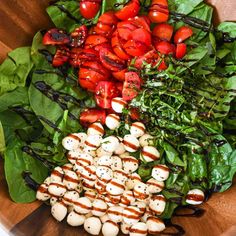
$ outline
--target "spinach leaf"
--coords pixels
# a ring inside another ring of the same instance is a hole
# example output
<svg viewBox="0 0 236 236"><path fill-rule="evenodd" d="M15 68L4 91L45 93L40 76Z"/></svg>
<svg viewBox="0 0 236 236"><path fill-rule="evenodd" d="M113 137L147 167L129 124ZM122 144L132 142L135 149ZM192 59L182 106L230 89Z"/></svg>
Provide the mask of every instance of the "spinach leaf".
<svg viewBox="0 0 236 236"><path fill-rule="evenodd" d="M0 154L2 154L5 150L6 146L5 142L5 138L3 128L1 121L0 119Z"/></svg>
<svg viewBox="0 0 236 236"><path fill-rule="evenodd" d="M236 22L223 22L219 24L217 28L220 31L226 33L228 33L230 37L235 38L236 38Z"/></svg>

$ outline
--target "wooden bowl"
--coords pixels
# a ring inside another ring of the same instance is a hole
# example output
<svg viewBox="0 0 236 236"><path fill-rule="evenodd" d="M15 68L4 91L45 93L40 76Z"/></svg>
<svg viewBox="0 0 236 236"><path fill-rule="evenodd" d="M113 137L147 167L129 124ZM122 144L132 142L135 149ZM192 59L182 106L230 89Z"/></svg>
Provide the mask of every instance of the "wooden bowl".
<svg viewBox="0 0 236 236"><path fill-rule="evenodd" d="M3 174L0 180L1 191L0 192L0 222L5 229L15 235L35 236L48 235L52 236L57 235L87 235L82 228L74 228L70 227L65 223L57 223L50 215L50 208L45 205L38 202L27 204L17 204L11 201L7 190L7 186ZM37 30L44 28L49 28L51 24L49 19L46 14L45 9L49 1L47 0L22 0L18 1L14 0L1 0L0 11L1 26L0 27L0 62L4 59L9 51L17 47L30 44L33 36ZM173 222L184 227L186 235L195 236L203 236L236 235L236 182L229 190L222 194L218 193L214 195L208 202L203 205L205 212L203 216L198 218L182 217L174 217ZM215 16L215 22L226 20L236 20L236 0L210 0L209 3L217 9ZM2 173L3 173L2 163L0 163Z"/></svg>

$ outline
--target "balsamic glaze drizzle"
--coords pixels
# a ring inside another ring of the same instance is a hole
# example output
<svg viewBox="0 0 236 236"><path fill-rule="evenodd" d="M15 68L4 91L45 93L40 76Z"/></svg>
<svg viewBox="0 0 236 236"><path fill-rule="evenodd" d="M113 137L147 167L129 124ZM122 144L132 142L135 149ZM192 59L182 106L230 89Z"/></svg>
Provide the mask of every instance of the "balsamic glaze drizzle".
<svg viewBox="0 0 236 236"><path fill-rule="evenodd" d="M39 189L40 184L39 184L30 176L33 174L27 171L24 171L22 174L22 176L25 182L28 187L35 191L37 191L38 187Z"/></svg>
<svg viewBox="0 0 236 236"><path fill-rule="evenodd" d="M204 215L205 211L204 209L197 207L189 205L185 206L181 206L177 208L174 214L174 216L181 217L200 217ZM184 209L191 210L191 212L189 213L182 213L178 211L184 210L186 210Z"/></svg>

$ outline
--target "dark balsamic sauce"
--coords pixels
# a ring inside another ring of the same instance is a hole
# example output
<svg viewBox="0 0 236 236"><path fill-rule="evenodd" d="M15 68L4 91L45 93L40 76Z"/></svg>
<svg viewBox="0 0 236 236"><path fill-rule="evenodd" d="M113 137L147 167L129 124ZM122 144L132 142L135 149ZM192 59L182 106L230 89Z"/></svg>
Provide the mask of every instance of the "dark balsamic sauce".
<svg viewBox="0 0 236 236"><path fill-rule="evenodd" d="M22 173L22 176L25 182L28 187L35 191L37 191L38 187L39 189L40 184L39 184L31 177L32 173L25 171Z"/></svg>
<svg viewBox="0 0 236 236"><path fill-rule="evenodd" d="M216 146L219 147L220 147L226 144L227 143L229 143L225 140L220 140L214 139L213 141Z"/></svg>
<svg viewBox="0 0 236 236"><path fill-rule="evenodd" d="M197 207L189 205L185 206L181 206L177 208L174 214L174 216L181 217L200 217L204 215L205 211L204 209ZM190 209L190 213L189 211Z"/></svg>
<svg viewBox="0 0 236 236"><path fill-rule="evenodd" d="M184 235L185 233L185 231L183 227L177 224L172 223L172 221L168 219L169 220L165 220L164 222L166 227L166 230L164 231L168 231L166 232L162 232L161 235L179 236ZM172 232L168 232L169 230Z"/></svg>
<svg viewBox="0 0 236 236"><path fill-rule="evenodd" d="M39 49L38 52L44 56L49 63L52 63L53 59L53 56L48 50L44 49Z"/></svg>

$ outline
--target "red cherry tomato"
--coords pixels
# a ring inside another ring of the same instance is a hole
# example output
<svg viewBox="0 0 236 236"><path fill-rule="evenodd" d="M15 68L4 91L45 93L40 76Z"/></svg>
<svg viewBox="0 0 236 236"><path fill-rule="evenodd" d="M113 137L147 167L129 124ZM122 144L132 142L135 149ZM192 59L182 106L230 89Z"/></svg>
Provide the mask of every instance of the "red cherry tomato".
<svg viewBox="0 0 236 236"><path fill-rule="evenodd" d="M167 21L169 17L169 13L167 0L153 0L151 6L149 10L148 16L150 20L154 23L160 23L165 22Z"/></svg>
<svg viewBox="0 0 236 236"><path fill-rule="evenodd" d="M170 41L172 37L173 33L173 26L170 25L166 23L162 23L157 25L156 25L153 30L152 33L153 37L158 39L163 40Z"/></svg>
<svg viewBox="0 0 236 236"><path fill-rule="evenodd" d="M79 56L83 49L81 48L72 48L70 53L70 57L69 62L71 66L75 67L79 67L81 64L81 62Z"/></svg>
<svg viewBox="0 0 236 236"><path fill-rule="evenodd" d="M122 94L122 98L126 101L130 101L138 95L138 90L139 92L141 84L141 80L139 76L136 72L128 72L126 73L125 74L125 81L123 87Z"/></svg>
<svg viewBox="0 0 236 236"><path fill-rule="evenodd" d="M147 30L140 28L135 30L134 30L132 34L132 39L137 42L139 42L146 45L148 48L151 44L151 35Z"/></svg>
<svg viewBox="0 0 236 236"><path fill-rule="evenodd" d="M122 60L110 51L109 49L105 48L101 48L99 52L99 56L100 60L105 68L109 69L107 70L116 71L123 70L126 66L123 60Z"/></svg>
<svg viewBox="0 0 236 236"><path fill-rule="evenodd" d="M138 28L138 27L131 22L132 21L122 21L117 24L117 30L120 38L126 40L130 40L132 37L132 32Z"/></svg>
<svg viewBox="0 0 236 236"><path fill-rule="evenodd" d="M82 64L79 71L79 82L82 88L84 88L90 91L94 91L96 86L99 81L103 81L108 80L110 76L110 72L102 66L100 62L95 61L91 62L92 61L87 61Z"/></svg>
<svg viewBox="0 0 236 236"><path fill-rule="evenodd" d="M130 58L130 56L126 53L121 44L121 40L120 39L117 31L113 34L111 42L112 48L115 54L121 59L125 60L129 60Z"/></svg>
<svg viewBox="0 0 236 236"><path fill-rule="evenodd" d="M124 80L125 82L125 74L127 71L127 69L125 69L120 71L114 72L112 73L113 77L118 80L123 82Z"/></svg>
<svg viewBox="0 0 236 236"><path fill-rule="evenodd" d="M101 122L99 123L105 124L106 117L106 113L105 110L99 109L87 109L83 111L82 111L80 115L80 123L85 126L87 126L92 123L97 122Z"/></svg>
<svg viewBox="0 0 236 236"><path fill-rule="evenodd" d="M165 41L163 41L155 43L155 46L156 50L162 54L166 55L170 54L174 54L175 52L175 47L174 45L170 43Z"/></svg>
<svg viewBox="0 0 236 236"><path fill-rule="evenodd" d="M115 13L118 19L119 18L121 20L126 20L131 17L135 17L138 13L140 9L140 4L139 0L132 0L130 1L120 10Z"/></svg>
<svg viewBox="0 0 236 236"><path fill-rule="evenodd" d="M43 40L42 41L44 45L65 45L70 43L70 38L66 33L65 31L55 28L53 28L46 32L47 33L43 36Z"/></svg>
<svg viewBox="0 0 236 236"><path fill-rule="evenodd" d="M85 43L85 48L92 48L97 46L101 44L107 43L108 41L108 39L100 35L89 35L86 40Z"/></svg>
<svg viewBox="0 0 236 236"><path fill-rule="evenodd" d="M177 44L176 47L176 52L175 56L177 59L181 59L185 56L187 51L187 47L185 43L179 43L181 44Z"/></svg>
<svg viewBox="0 0 236 236"><path fill-rule="evenodd" d="M140 114L138 109L136 108L131 108L129 112L129 114L132 120L140 120Z"/></svg>
<svg viewBox="0 0 236 236"><path fill-rule="evenodd" d="M87 19L91 19L95 17L98 12L100 8L101 0L81 0L80 5L80 12L83 17Z"/></svg>
<svg viewBox="0 0 236 236"><path fill-rule="evenodd" d="M124 47L125 50L129 55L134 56L140 56L144 54L148 51L148 49L147 45L139 42L137 42L133 40L130 40L126 42L123 47Z"/></svg>
<svg viewBox="0 0 236 236"><path fill-rule="evenodd" d="M79 47L84 44L85 41L88 35L88 30L86 26L84 25L80 26L82 27L77 28L72 32L70 36L71 36L71 41L70 46L73 47Z"/></svg>
<svg viewBox="0 0 236 236"><path fill-rule="evenodd" d="M176 32L174 36L174 43L176 44L181 43L193 35L193 32L191 28L187 26L183 26L179 28Z"/></svg>
<svg viewBox="0 0 236 236"><path fill-rule="evenodd" d="M56 67L62 66L64 64L69 60L70 54L70 50L66 47L60 47L62 48L58 48L55 55L54 56L52 63L53 66Z"/></svg>
<svg viewBox="0 0 236 236"><path fill-rule="evenodd" d="M142 28L148 31L149 32L151 32L150 27L150 23L151 23L148 17L146 16L137 16L133 18L129 18L128 21L132 24L138 28Z"/></svg>
<svg viewBox="0 0 236 236"><path fill-rule="evenodd" d="M100 81L97 85L95 91L95 99L98 106L105 109L110 109L111 107L111 102L112 98L117 97L119 94L120 93L116 86L117 85L113 82L107 81Z"/></svg>

